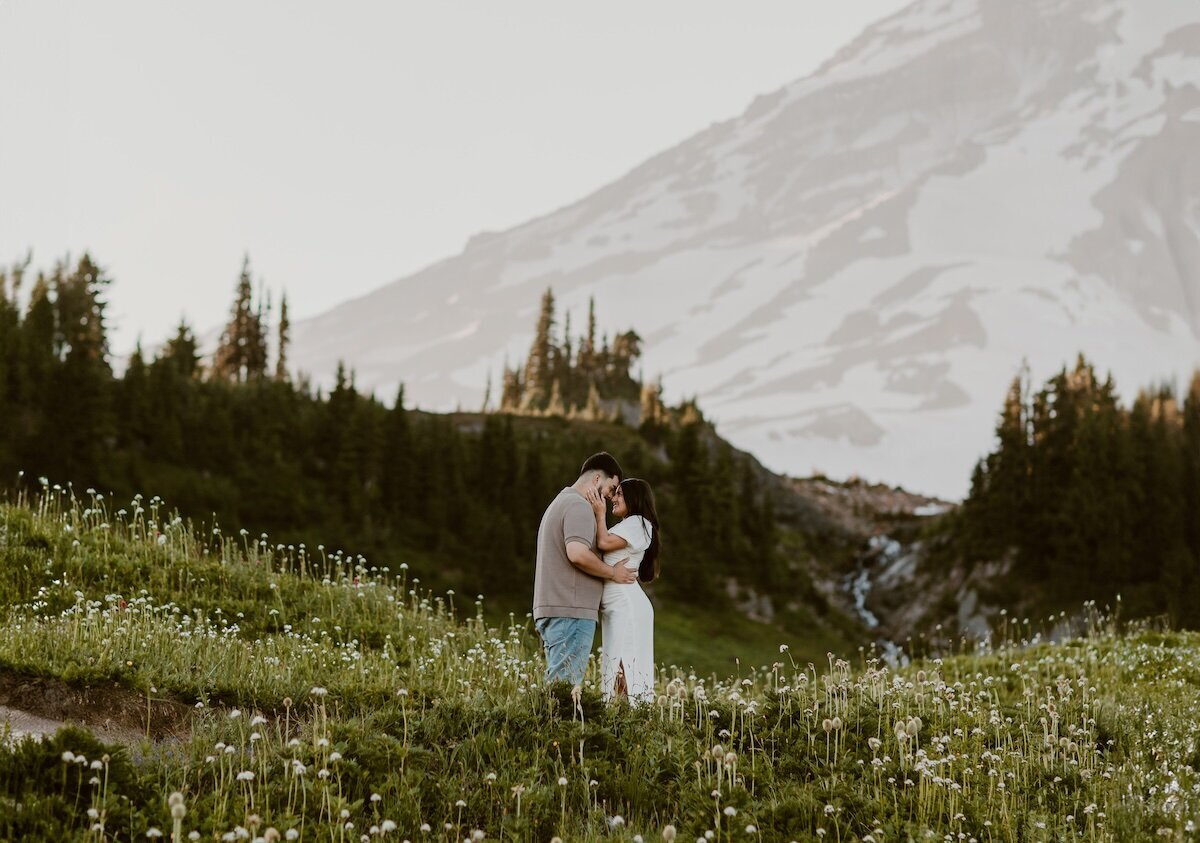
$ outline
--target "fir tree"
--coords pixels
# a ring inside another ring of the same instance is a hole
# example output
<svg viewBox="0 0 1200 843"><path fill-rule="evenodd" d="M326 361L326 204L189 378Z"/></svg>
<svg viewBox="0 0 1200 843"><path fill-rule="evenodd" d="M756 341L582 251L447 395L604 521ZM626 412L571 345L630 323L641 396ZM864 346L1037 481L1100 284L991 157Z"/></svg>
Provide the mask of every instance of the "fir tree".
<svg viewBox="0 0 1200 843"><path fill-rule="evenodd" d="M543 295L535 335L524 370L524 393L522 397L522 409L537 409L543 407L549 395L555 362L555 349L553 335L555 321L553 292L549 287Z"/></svg>
<svg viewBox="0 0 1200 843"><path fill-rule="evenodd" d="M290 325L286 292L282 295L280 307L280 319L278 327L278 348L275 372L275 380L285 383L289 378L287 367L287 357L290 340Z"/></svg>
<svg viewBox="0 0 1200 843"><path fill-rule="evenodd" d="M159 358L180 377L184 379L189 379L198 375L200 368L200 357L197 340L185 320L181 318L174 335L166 344Z"/></svg>
<svg viewBox="0 0 1200 843"><path fill-rule="evenodd" d="M263 313L261 305L256 309L254 301L249 259L246 255L236 288L234 303L230 321L226 325L214 358L212 373L215 378L241 383L260 376L265 372L266 358L263 324Z"/></svg>

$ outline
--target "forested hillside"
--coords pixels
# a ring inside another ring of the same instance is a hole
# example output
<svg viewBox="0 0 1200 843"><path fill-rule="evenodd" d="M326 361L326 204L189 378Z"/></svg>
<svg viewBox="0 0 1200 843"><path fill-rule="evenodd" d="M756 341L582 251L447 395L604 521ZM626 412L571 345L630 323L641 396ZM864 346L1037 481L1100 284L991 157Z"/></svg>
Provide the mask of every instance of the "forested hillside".
<svg viewBox="0 0 1200 843"><path fill-rule="evenodd" d="M1134 616L1166 614L1174 624L1200 627L1200 372L1195 375L1182 399L1170 384L1142 390L1128 407L1121 404L1112 376L1101 378L1082 357L1072 369L1064 368L1035 392L1026 373L1014 380L1002 406L994 451L976 466L969 498L949 524L951 541L944 548L971 561L1006 559L1012 564L1007 581L992 599L1004 606L1036 598L1041 607L1077 608L1084 599L1115 603L1120 594L1122 612Z"/></svg>
<svg viewBox="0 0 1200 843"><path fill-rule="evenodd" d="M407 407L402 390L388 403L356 391L353 374L339 367L335 389L324 395L287 371L286 315L275 325L263 295L255 296L248 264L236 284L231 318L212 361L202 361L193 332L185 325L152 357L136 351L120 376L113 375L105 331L104 292L110 282L87 256L39 275L22 297L27 272L10 273L0 288L0 415L7 425L0 439L0 475L7 484L36 485L39 478L76 489L94 488L127 502L134 494L159 495L188 518L219 525L226 534L244 529L290 543L341 549L383 563L404 559L428 588L453 588L465 603L484 592L493 606L526 612L531 592L534 541L542 510L558 489L574 480L584 456L605 448L617 456L628 474L643 477L655 488L663 521L664 575L655 592L675 608L727 605L738 587L776 595L793 608L772 618L824 646L849 641L853 626L814 591L802 562L818 543L830 541L817 522L799 523L786 485L718 437L693 403L663 408L653 388L646 391L651 412L639 427L621 422L621 412L589 413L587 393L611 406L625 400L637 411L641 387L628 373L633 354L618 372L606 350L608 378L589 379L571 419L528 400L511 412L432 414ZM556 365L580 372L577 359L555 355ZM521 382L538 387L527 368Z"/></svg>

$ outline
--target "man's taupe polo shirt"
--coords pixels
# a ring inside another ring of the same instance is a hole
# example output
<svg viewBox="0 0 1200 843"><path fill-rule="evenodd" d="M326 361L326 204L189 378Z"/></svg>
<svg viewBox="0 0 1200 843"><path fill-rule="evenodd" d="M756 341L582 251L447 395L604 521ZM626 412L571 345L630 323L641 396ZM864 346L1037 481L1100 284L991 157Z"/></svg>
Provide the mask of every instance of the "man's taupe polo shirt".
<svg viewBox="0 0 1200 843"><path fill-rule="evenodd" d="M598 611L603 590L603 581L577 569L567 557L566 546L569 541L580 541L590 548L594 547L596 536L596 517L589 502L572 486L563 489L545 511L538 531L535 574L534 619L562 617L598 620Z"/></svg>

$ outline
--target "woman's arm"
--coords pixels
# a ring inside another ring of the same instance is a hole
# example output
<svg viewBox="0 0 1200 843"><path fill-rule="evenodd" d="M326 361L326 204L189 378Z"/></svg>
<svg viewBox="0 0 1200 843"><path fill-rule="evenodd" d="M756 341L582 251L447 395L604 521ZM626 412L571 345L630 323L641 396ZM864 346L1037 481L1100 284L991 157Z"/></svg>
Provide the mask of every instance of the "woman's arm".
<svg viewBox="0 0 1200 843"><path fill-rule="evenodd" d="M595 490L589 490L586 496L594 511L597 521L597 534L596 545L603 553L621 549L628 546L628 542L621 536L610 533L607 528L605 516L606 509L603 497Z"/></svg>

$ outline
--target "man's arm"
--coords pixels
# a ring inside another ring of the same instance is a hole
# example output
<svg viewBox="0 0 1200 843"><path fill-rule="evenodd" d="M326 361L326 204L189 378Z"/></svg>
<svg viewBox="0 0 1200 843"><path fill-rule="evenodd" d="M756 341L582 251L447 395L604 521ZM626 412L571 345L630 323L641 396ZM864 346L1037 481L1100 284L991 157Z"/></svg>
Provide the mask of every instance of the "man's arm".
<svg viewBox="0 0 1200 843"><path fill-rule="evenodd" d="M627 568L623 565L611 566L605 564L584 542L574 541L569 541L566 546L567 555L570 562L585 573L600 579L610 580L618 584L629 584L635 582L637 578L637 572Z"/></svg>

